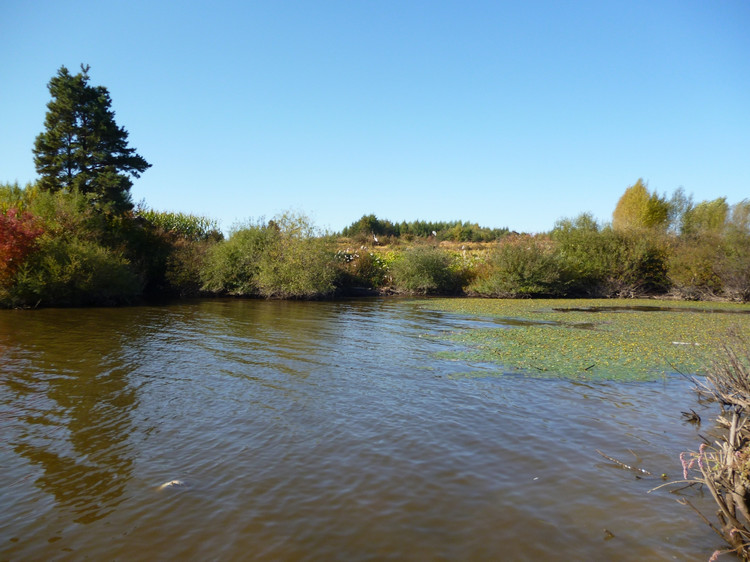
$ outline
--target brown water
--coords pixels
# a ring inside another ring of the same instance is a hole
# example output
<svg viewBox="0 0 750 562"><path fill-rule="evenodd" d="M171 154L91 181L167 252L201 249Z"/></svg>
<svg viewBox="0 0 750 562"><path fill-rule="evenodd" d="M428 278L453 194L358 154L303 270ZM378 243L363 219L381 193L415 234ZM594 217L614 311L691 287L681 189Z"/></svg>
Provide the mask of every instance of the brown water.
<svg viewBox="0 0 750 562"><path fill-rule="evenodd" d="M679 452L698 445L697 428L684 422L679 412L699 407L688 383L678 377L650 383L588 383L507 376L452 377L457 373L488 374L493 367L436 359L435 352L449 348L435 335L473 325L470 318L423 310L414 302L378 299L328 303L213 300L162 307L74 310L0 311L0 560L168 560L706 560L720 543L704 524L665 490L647 493L662 480L637 477L601 457L596 450L659 474L680 478ZM159 490L158 486L175 478L185 485ZM706 497L692 500L712 512Z"/></svg>

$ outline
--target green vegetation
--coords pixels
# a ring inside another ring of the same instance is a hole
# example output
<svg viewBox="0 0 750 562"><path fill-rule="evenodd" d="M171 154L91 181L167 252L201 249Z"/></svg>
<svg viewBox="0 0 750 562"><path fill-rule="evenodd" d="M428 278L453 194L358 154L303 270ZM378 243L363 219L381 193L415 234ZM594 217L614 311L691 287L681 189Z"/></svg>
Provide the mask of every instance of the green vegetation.
<svg viewBox="0 0 750 562"><path fill-rule="evenodd" d="M190 296L214 294L274 298L319 298L361 290L421 294L461 294L502 298L585 297L626 298L667 295L689 300L750 300L750 202L723 205L721 201L695 205L683 197L681 210L671 207L668 225L615 227L597 222L590 214L559 220L549 233L536 235L509 234L494 242L461 243L417 238L407 245L397 238L393 244L333 237L317 230L307 217L288 213L268 222L251 222L235 228L225 242L216 222L205 217L140 208L115 214L92 203L90 196L77 190L51 192L32 185L24 187L0 184L0 304L7 306L66 305L130 303L141 297Z"/></svg>
<svg viewBox="0 0 750 562"><path fill-rule="evenodd" d="M307 217L290 213L286 213L267 223L249 224L234 230L227 241L212 248L202 275L205 290L220 294L239 296L261 296L269 298L315 298L333 293L337 269L336 258L331 241L316 230Z"/></svg>
<svg viewBox="0 0 750 562"><path fill-rule="evenodd" d="M130 199L131 181L151 166L127 144L128 133L115 123L108 89L89 85L88 66L82 66L82 72L72 76L64 66L48 83L51 96L43 130L32 149L40 179L31 185L0 184L0 307L96 305L130 303L139 299L205 295L229 295L271 298L316 298L369 291L422 294L463 294L486 297L631 297L667 295L692 300L750 300L750 200L730 205L724 197L695 204L680 188L669 198L652 193L641 179L626 189L614 210L611 224L600 224L589 214L559 221L549 233L524 235L464 222L391 222L367 214L342 231L337 239L316 229L306 217L288 212L268 222L251 222L235 228L225 241L217 223L206 217L149 209L142 205L134 209Z"/></svg>
<svg viewBox="0 0 750 562"><path fill-rule="evenodd" d="M725 340L727 331L733 327L744 333L750 332L750 305L723 303L691 303L679 301L633 300L539 300L435 299L420 305L429 309L498 319L502 324L495 328L473 328L449 334L448 339L466 346L465 351L445 353L446 357L498 364L500 372L515 372L532 376L601 379L647 380L678 371L689 374L703 372Z"/></svg>
<svg viewBox="0 0 750 562"><path fill-rule="evenodd" d="M150 209L139 209L138 215L163 232L171 236L193 242L215 240L221 240L223 236L217 222L209 218L182 213L157 211Z"/></svg>
<svg viewBox="0 0 750 562"><path fill-rule="evenodd" d="M123 248L107 244L108 226L107 218L93 210L85 196L79 193L57 194L41 191L30 192L24 203L25 210L20 216L11 208L5 215L5 223L14 222L12 238L3 258L12 265L0 288L0 301L9 306L63 305L110 304L129 301L142 291L141 280L135 271L131 269ZM7 241L7 231L2 238Z"/></svg>
<svg viewBox="0 0 750 562"><path fill-rule="evenodd" d="M355 252L350 249L340 250L335 254L339 270L337 283L340 288L379 289L389 284L392 280L390 273L390 266L393 261L393 253L383 255L363 248Z"/></svg>
<svg viewBox="0 0 750 562"><path fill-rule="evenodd" d="M437 248L428 246L415 246L404 251L392 264L391 269L394 286L403 291L418 294L448 294L461 291L463 272L457 267L453 267L451 257L445 252Z"/></svg>
<svg viewBox="0 0 750 562"><path fill-rule="evenodd" d="M52 96L45 119L45 130L37 136L33 150L35 166L40 176L39 189L52 192L63 191L84 194L97 209L118 213L132 209L129 192L132 184L129 176L138 177L151 165L127 145L128 133L115 123L109 93L105 87L89 85L88 66L81 65L82 73L71 75L63 65L47 85Z"/></svg>
<svg viewBox="0 0 750 562"><path fill-rule="evenodd" d="M86 195L76 190L51 192L32 186L21 189L14 185L0 186L0 217L0 305L11 307L106 305L133 303L142 297L186 296L200 294L199 278L208 249L222 238L221 233L212 229L207 233L200 230L200 225L211 224L206 218L181 215L183 228L166 230L158 220L151 221L146 217L173 216L169 213L159 214L128 211L118 214L101 212Z"/></svg>
<svg viewBox="0 0 750 562"><path fill-rule="evenodd" d="M729 300L747 302L750 298L750 201L746 200L730 206L724 198L696 204L679 189L669 198L649 192L643 180L627 188L616 207L611 224L600 224L590 215L585 213L573 219L561 219L549 233L534 235L503 234L493 242L471 247L467 260L465 245L461 247L459 261L445 231L428 237L444 256L442 267L456 269L456 262L461 262L459 279L463 293L475 296L508 298L529 297L576 297L635 298L641 296L670 296L690 300ZM409 251L400 248L403 238L393 224L369 215L344 230L352 244L365 244L371 249L359 252L358 260L370 260L364 255L373 253L384 257L389 269L378 274L378 280L389 279L394 290L428 294L457 292L453 283L411 282L415 274L399 270L402 259ZM432 260L430 277L437 279L440 260ZM383 236L390 237L388 251L382 250ZM414 238L412 245L423 243ZM357 269L356 262L347 269Z"/></svg>
<svg viewBox="0 0 750 562"><path fill-rule="evenodd" d="M555 252L548 238L539 236L535 237L527 235L514 235L500 242L492 253L484 272L477 277L469 290L480 295L505 298L552 296L564 293L565 275L558 256Z"/></svg>
<svg viewBox="0 0 750 562"><path fill-rule="evenodd" d="M388 220L380 220L374 214L366 215L342 230L341 236L355 239L365 243L373 242L373 237L391 241L402 238L408 241L412 241L416 238L433 238L439 241L472 242L488 242L498 240L508 234L508 228L496 229L481 227L475 223L456 221L449 222L441 221L435 222L417 221L394 223Z"/></svg>
<svg viewBox="0 0 750 562"><path fill-rule="evenodd" d="M634 185L630 186L620 198L613 213L612 226L617 230L667 228L670 208L666 198L660 197L655 193L650 193L642 179L638 179Z"/></svg>

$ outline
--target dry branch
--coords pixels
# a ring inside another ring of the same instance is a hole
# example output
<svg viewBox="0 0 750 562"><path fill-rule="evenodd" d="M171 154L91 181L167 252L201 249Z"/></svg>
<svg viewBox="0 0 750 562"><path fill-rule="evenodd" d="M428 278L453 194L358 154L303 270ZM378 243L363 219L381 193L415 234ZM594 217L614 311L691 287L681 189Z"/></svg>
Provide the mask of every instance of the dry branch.
<svg viewBox="0 0 750 562"><path fill-rule="evenodd" d="M596 452L608 460L616 464L625 469L644 474L652 477L652 473L644 469L638 467L634 467L616 459L605 454L601 451L597 449Z"/></svg>
<svg viewBox="0 0 750 562"><path fill-rule="evenodd" d="M718 527L712 524L701 514L702 519L730 545L732 551L745 560L750 560L750 342L741 334L735 331L724 348L724 353L716 362L704 381L696 381L696 389L700 396L719 403L721 411L717 421L726 431L713 443L705 441L696 452L681 455L685 479L691 469L695 472L694 480L704 485L709 491L717 506ZM680 502L698 512L696 508L686 500Z"/></svg>

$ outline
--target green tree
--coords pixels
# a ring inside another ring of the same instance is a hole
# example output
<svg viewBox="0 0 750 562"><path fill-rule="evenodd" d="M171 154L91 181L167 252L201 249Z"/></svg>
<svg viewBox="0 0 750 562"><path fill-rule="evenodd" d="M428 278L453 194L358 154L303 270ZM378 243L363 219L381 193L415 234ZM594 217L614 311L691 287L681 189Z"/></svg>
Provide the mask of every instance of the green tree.
<svg viewBox="0 0 750 562"><path fill-rule="evenodd" d="M612 226L617 230L625 230L635 228L665 228L668 224L670 213L669 202L655 193L649 193L647 186L641 178L633 185L628 187L618 202L613 214Z"/></svg>
<svg viewBox="0 0 750 562"><path fill-rule="evenodd" d="M673 193L669 201L669 222L670 230L675 233L682 232L684 217L694 208L693 195L687 195L683 187L679 187Z"/></svg>
<svg viewBox="0 0 750 562"><path fill-rule="evenodd" d="M556 243L555 250L562 270L569 276L568 295L609 296L613 274L618 258L619 243L616 233L609 227L602 228L590 213L584 213L573 219L560 219L551 233L551 237Z"/></svg>
<svg viewBox="0 0 750 562"><path fill-rule="evenodd" d="M737 203L732 206L729 221L729 225L731 229L735 230L739 233L750 235L750 199L746 199Z"/></svg>
<svg viewBox="0 0 750 562"><path fill-rule="evenodd" d="M45 118L44 131L37 136L33 150L35 166L40 176L39 185L41 189L51 191L77 191L86 195L96 208L117 213L132 209L130 190L132 185L131 176L137 178L151 165L133 149L128 146L128 132L116 124L108 90L102 86L90 86L89 81L89 66L82 65L80 74L72 75L64 65L47 85L52 97Z"/></svg>
<svg viewBox="0 0 750 562"><path fill-rule="evenodd" d="M711 201L704 201L699 203L690 209L683 215L682 226L682 233L686 235L700 235L710 232L721 233L725 226L730 215L730 208L726 201L726 198L722 197Z"/></svg>

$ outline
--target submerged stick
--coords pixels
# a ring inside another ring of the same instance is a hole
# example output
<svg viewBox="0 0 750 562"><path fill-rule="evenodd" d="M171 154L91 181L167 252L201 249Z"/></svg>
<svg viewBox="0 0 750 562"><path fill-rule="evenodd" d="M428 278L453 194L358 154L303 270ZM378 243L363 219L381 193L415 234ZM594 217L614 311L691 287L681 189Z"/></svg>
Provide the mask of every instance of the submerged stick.
<svg viewBox="0 0 750 562"><path fill-rule="evenodd" d="M690 501L685 498L680 498L682 499L677 500L679 504L685 505L691 508L717 535L723 539L724 537L721 531L714 526Z"/></svg>
<svg viewBox="0 0 750 562"><path fill-rule="evenodd" d="M638 467L634 467L616 459L605 454L601 451L597 449L596 452L608 460L620 466L625 469L641 473L649 476L653 476L653 474L646 470Z"/></svg>

